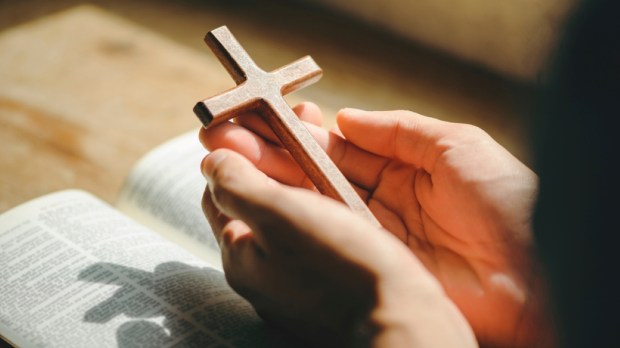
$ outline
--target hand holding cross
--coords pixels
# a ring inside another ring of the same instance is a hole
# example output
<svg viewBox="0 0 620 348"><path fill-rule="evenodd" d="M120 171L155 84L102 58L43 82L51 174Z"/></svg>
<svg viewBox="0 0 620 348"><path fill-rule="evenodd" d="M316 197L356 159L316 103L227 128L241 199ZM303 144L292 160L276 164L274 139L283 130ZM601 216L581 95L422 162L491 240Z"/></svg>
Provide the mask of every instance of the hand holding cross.
<svg viewBox="0 0 620 348"><path fill-rule="evenodd" d="M283 98L284 95L318 81L322 75L322 71L311 57L307 56L272 72L265 72L256 65L230 32L225 25L208 33L204 40L236 82L237 87L197 103L193 110L206 128L229 120L242 111L255 110L259 112L292 156L321 193L346 204L357 214L365 217L378 227L380 224L344 176L314 139Z"/></svg>

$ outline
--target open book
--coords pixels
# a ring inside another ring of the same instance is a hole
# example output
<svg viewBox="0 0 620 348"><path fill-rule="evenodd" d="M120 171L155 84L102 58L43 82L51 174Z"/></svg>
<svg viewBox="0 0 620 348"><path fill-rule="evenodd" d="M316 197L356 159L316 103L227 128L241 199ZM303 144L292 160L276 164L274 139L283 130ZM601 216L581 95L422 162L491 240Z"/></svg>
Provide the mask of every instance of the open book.
<svg viewBox="0 0 620 348"><path fill-rule="evenodd" d="M271 335L248 303L233 292L228 286L221 270L219 250L200 206L205 181L199 170L200 161L206 153L197 140L197 133L193 132L174 139L151 151L134 167L125 184L115 208L85 192L76 190L61 191L35 199L0 215L0 336L19 347L241 347L280 346L283 339Z"/></svg>

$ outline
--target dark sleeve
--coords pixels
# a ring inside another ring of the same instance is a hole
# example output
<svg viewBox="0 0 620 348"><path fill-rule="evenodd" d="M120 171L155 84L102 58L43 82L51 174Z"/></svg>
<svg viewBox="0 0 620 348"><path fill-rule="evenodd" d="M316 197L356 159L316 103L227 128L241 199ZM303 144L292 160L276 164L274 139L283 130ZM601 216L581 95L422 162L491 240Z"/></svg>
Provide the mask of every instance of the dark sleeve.
<svg viewBox="0 0 620 348"><path fill-rule="evenodd" d="M535 241L549 284L550 309L554 314L561 347L620 347L620 196L620 127L618 106L620 99L620 7L618 1L585 1L566 29L564 40L559 45L550 75L546 76L536 126L536 170L540 177L540 190L534 218Z"/></svg>

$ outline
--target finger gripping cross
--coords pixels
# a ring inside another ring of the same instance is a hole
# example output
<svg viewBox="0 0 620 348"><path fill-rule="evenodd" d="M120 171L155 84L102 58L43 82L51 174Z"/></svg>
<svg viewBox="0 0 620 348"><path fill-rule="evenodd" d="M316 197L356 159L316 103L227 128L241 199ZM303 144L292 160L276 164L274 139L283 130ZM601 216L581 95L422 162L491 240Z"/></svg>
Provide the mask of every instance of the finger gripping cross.
<svg viewBox="0 0 620 348"><path fill-rule="evenodd" d="M265 120L306 174L321 193L344 203L356 213L365 217L379 227L379 223L344 176L318 144L285 101L282 96L318 81L322 75L322 71L312 58L307 56L271 72L265 72L257 66L233 36L225 25L208 33L204 40L236 82L237 86L220 94L197 103L193 110L206 128L227 121L243 111L256 110Z"/></svg>

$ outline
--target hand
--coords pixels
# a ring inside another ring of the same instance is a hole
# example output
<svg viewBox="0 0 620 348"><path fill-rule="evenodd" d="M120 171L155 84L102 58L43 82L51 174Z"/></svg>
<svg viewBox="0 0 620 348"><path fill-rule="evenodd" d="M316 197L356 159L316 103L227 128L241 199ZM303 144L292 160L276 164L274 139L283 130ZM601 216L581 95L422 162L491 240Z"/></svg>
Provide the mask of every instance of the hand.
<svg viewBox="0 0 620 348"><path fill-rule="evenodd" d="M272 324L285 329L305 341L322 346L372 345L378 347L476 347L473 333L459 311L447 297L437 282L407 248L392 235L351 212L343 205L311 191L285 186L274 181L256 169L247 159L229 150L217 150L205 157L202 168L209 182L203 201L203 207L221 247L224 269L229 284L252 304L259 315Z"/></svg>
<svg viewBox="0 0 620 348"><path fill-rule="evenodd" d="M345 109L338 114L338 134L325 131L315 125L320 123L321 113L314 104L303 104L295 110L345 175L356 187L382 225L400 239L438 279L447 293L467 318L481 342L502 345L527 345L539 339L535 334L543 329L538 280L531 274L530 255L530 220L537 187L537 176L481 130L472 126L444 122L405 111L373 112ZM290 185L308 187L312 185L288 154L277 145L277 140L257 115L246 115L239 118L239 125L227 124L201 132L201 139L208 149L226 147L241 153L270 177Z"/></svg>

